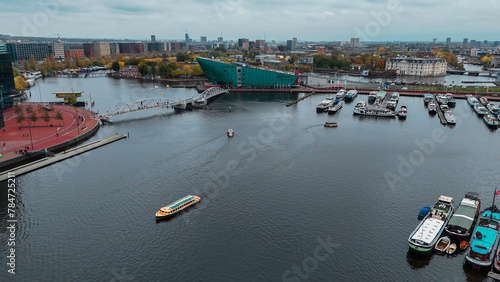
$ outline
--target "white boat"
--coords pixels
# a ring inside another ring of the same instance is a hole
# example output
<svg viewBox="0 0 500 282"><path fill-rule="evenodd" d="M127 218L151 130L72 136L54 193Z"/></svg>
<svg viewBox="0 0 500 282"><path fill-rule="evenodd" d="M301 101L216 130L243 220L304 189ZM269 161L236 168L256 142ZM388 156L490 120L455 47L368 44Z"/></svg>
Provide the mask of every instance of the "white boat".
<svg viewBox="0 0 500 282"><path fill-rule="evenodd" d="M485 106L488 105L489 102L488 101L486 97L480 97L479 102Z"/></svg>
<svg viewBox="0 0 500 282"><path fill-rule="evenodd" d="M366 107L367 104L365 100L362 100L358 102L355 106L355 108L364 107Z"/></svg>
<svg viewBox="0 0 500 282"><path fill-rule="evenodd" d="M446 111L444 114L444 116L448 124L456 124L456 120L454 116L451 111Z"/></svg>
<svg viewBox="0 0 500 282"><path fill-rule="evenodd" d="M398 92L393 92L391 95L391 100L396 99L394 100L399 100L400 95L399 94Z"/></svg>
<svg viewBox="0 0 500 282"><path fill-rule="evenodd" d="M487 115L489 113L487 109L482 105L480 103L476 103L473 107L474 111L480 116Z"/></svg>
<svg viewBox="0 0 500 282"><path fill-rule="evenodd" d="M355 107L353 110L353 114L360 115L368 116L385 117L394 117L396 116L396 112L391 110L385 109L369 109L365 107Z"/></svg>
<svg viewBox="0 0 500 282"><path fill-rule="evenodd" d="M335 96L335 100L341 101L345 99L346 95L346 94L345 90L341 89Z"/></svg>
<svg viewBox="0 0 500 282"><path fill-rule="evenodd" d="M435 246L435 250L440 253L442 253L446 252L450 245L451 241L449 237L445 236L439 239Z"/></svg>
<svg viewBox="0 0 500 282"><path fill-rule="evenodd" d="M397 106L397 101L393 101L392 98L389 102L388 101L386 106L388 109L395 110Z"/></svg>
<svg viewBox="0 0 500 282"><path fill-rule="evenodd" d="M327 114L334 114L342 108L344 103L345 102L341 101L337 103L336 103L328 108L327 112L329 113Z"/></svg>
<svg viewBox="0 0 500 282"><path fill-rule="evenodd" d="M500 113L500 109L493 103L488 103L486 107L493 115L498 117L499 113Z"/></svg>
<svg viewBox="0 0 500 282"><path fill-rule="evenodd" d="M453 214L454 208L452 204L454 198L445 196L440 196L437 203L433 206L428 214L411 234L408 239L410 250L417 254L427 254L431 252L443 231L445 226L451 218L451 214Z"/></svg>
<svg viewBox="0 0 500 282"><path fill-rule="evenodd" d="M407 106L403 104L404 105L401 105L400 109L397 113L399 119L406 119L407 115Z"/></svg>
<svg viewBox="0 0 500 282"><path fill-rule="evenodd" d="M449 111L450 109L450 107L446 104L441 104L440 107L443 112Z"/></svg>
<svg viewBox="0 0 500 282"><path fill-rule="evenodd" d="M468 97L467 96L467 101L470 106L474 106L474 105L479 103L479 100L471 95L467 95Z"/></svg>
<svg viewBox="0 0 500 282"><path fill-rule="evenodd" d="M234 136L234 132L233 129L228 129L227 132L227 136L229 137L233 137Z"/></svg>
<svg viewBox="0 0 500 282"><path fill-rule="evenodd" d="M456 250L457 249L457 245L455 243L451 243L446 251L447 254L449 255L453 254Z"/></svg>
<svg viewBox="0 0 500 282"><path fill-rule="evenodd" d="M192 105L193 108L200 108L202 109L206 107L207 106L207 102L206 99L202 98L197 99L193 100Z"/></svg>
<svg viewBox="0 0 500 282"><path fill-rule="evenodd" d="M332 98L326 98L326 99L322 101L317 105L316 110L318 112L325 112L329 107L333 105L334 101L334 99Z"/></svg>
<svg viewBox="0 0 500 282"><path fill-rule="evenodd" d="M428 93L424 94L424 99L423 99L425 104L426 104L432 101L434 96L432 94Z"/></svg>
<svg viewBox="0 0 500 282"><path fill-rule="evenodd" d="M436 105L434 102L430 102L428 105L428 109L429 113L436 113L437 106Z"/></svg>

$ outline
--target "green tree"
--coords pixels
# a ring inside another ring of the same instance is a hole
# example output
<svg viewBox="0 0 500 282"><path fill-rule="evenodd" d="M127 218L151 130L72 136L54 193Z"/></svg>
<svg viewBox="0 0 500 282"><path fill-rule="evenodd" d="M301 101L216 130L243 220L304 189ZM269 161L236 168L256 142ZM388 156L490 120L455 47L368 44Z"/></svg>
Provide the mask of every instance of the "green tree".
<svg viewBox="0 0 500 282"><path fill-rule="evenodd" d="M38 119L38 117L35 111L32 111L30 115L29 120L30 120L35 124Z"/></svg>
<svg viewBox="0 0 500 282"><path fill-rule="evenodd" d="M299 59L299 57L297 55L293 54L292 54L288 60L289 63L291 64L295 64L295 61L296 63Z"/></svg>
<svg viewBox="0 0 500 282"><path fill-rule="evenodd" d="M63 121L63 125L64 123L64 119L60 111L57 111L55 117L56 120Z"/></svg>
<svg viewBox="0 0 500 282"><path fill-rule="evenodd" d="M143 62L140 62L138 65L138 70L142 75L146 75L146 74L150 73L148 65Z"/></svg>
<svg viewBox="0 0 500 282"><path fill-rule="evenodd" d="M82 65L79 54L77 52L76 54L75 52L74 57L75 66L78 68L82 67Z"/></svg>
<svg viewBox="0 0 500 282"><path fill-rule="evenodd" d="M26 118L23 111L21 109L21 112L17 113L16 120L17 123L21 125L22 125L22 122L26 120Z"/></svg>
<svg viewBox="0 0 500 282"><path fill-rule="evenodd" d="M193 67L192 75L196 77L199 77L204 75L204 73L200 65L198 64Z"/></svg>
<svg viewBox="0 0 500 282"><path fill-rule="evenodd" d="M48 125L49 121L50 123L51 118L48 111L45 110L42 119L43 117L43 119L46 123L48 127Z"/></svg>
<svg viewBox="0 0 500 282"><path fill-rule="evenodd" d="M66 56L65 59L65 67L67 68L71 68L71 58L68 56Z"/></svg>
<svg viewBox="0 0 500 282"><path fill-rule="evenodd" d="M37 65L34 55L31 55L30 58L30 68L31 70L35 70L36 72L37 68Z"/></svg>
<svg viewBox="0 0 500 282"><path fill-rule="evenodd" d="M118 62L116 61L115 60L112 64L112 66L111 66L113 71L118 72L120 70L120 66Z"/></svg>
<svg viewBox="0 0 500 282"><path fill-rule="evenodd" d="M23 60L22 63L25 71L27 71L31 69L30 66L30 64L25 60Z"/></svg>

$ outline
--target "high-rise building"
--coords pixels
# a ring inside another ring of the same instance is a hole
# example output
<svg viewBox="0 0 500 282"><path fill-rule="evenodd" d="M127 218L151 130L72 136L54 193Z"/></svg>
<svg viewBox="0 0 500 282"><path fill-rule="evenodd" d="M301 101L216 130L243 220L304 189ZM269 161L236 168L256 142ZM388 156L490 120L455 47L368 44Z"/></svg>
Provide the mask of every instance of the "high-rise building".
<svg viewBox="0 0 500 282"><path fill-rule="evenodd" d="M66 43L64 44L65 56L68 58L74 58L77 56L80 58L84 58L85 56L83 43Z"/></svg>
<svg viewBox="0 0 500 282"><path fill-rule="evenodd" d="M207 37L206 36L202 36L200 39L201 44L202 46L206 46L207 42Z"/></svg>
<svg viewBox="0 0 500 282"><path fill-rule="evenodd" d="M476 40L471 40L470 43L471 46L476 46L477 42L476 44Z"/></svg>
<svg viewBox="0 0 500 282"><path fill-rule="evenodd" d="M223 37L218 37L217 40L218 43L221 44L223 43Z"/></svg>
<svg viewBox="0 0 500 282"><path fill-rule="evenodd" d="M257 39L255 42L255 43L257 47L264 47L266 42L266 40Z"/></svg>
<svg viewBox="0 0 500 282"><path fill-rule="evenodd" d="M496 47L500 46L500 41L494 41L493 44L494 47Z"/></svg>
<svg viewBox="0 0 500 282"><path fill-rule="evenodd" d="M437 43L437 38L433 38L433 43Z"/></svg>
<svg viewBox="0 0 500 282"><path fill-rule="evenodd" d="M451 39L449 36L446 40L446 44L451 44Z"/></svg>
<svg viewBox="0 0 500 282"><path fill-rule="evenodd" d="M249 47L249 39L244 38L240 38L239 40L238 38L238 46L242 49L247 49L248 51Z"/></svg>
<svg viewBox="0 0 500 282"><path fill-rule="evenodd" d="M156 36L155 35L151 35L151 42L154 42L152 43L156 42Z"/></svg>
<svg viewBox="0 0 500 282"><path fill-rule="evenodd" d="M356 47L359 46L359 38L351 38L351 45L352 47Z"/></svg>
<svg viewBox="0 0 500 282"><path fill-rule="evenodd" d="M295 51L297 44L297 40L298 39L294 38L291 40L287 40L287 50L290 51Z"/></svg>
<svg viewBox="0 0 500 282"><path fill-rule="evenodd" d="M463 41L463 45L467 45L468 43L468 38L464 38Z"/></svg>
<svg viewBox="0 0 500 282"><path fill-rule="evenodd" d="M144 44L141 42L126 42L124 43L119 43L120 49L120 53L135 54L140 54L144 52Z"/></svg>
<svg viewBox="0 0 500 282"><path fill-rule="evenodd" d="M111 55L110 43L108 42L95 42L91 43L83 43L84 53L85 56L94 58Z"/></svg>
<svg viewBox="0 0 500 282"><path fill-rule="evenodd" d="M192 40L189 36L186 30L185 37L185 43L188 44L192 42Z"/></svg>
<svg viewBox="0 0 500 282"><path fill-rule="evenodd" d="M64 45L61 43L51 43L49 46L50 53L54 55L55 60L64 59L64 54L65 56L64 49Z"/></svg>
<svg viewBox="0 0 500 282"><path fill-rule="evenodd" d="M24 60L30 60L31 55L34 55L35 60L40 61L44 60L50 53L49 44L45 43L6 43L7 49L13 61Z"/></svg>
<svg viewBox="0 0 500 282"><path fill-rule="evenodd" d="M12 97L9 97L12 90L15 89L15 85L13 72L12 65L12 60L10 54L7 52L0 52L0 128L3 128L4 126L3 110L8 107L12 105ZM4 51L7 49L5 45L0 44L0 50Z"/></svg>

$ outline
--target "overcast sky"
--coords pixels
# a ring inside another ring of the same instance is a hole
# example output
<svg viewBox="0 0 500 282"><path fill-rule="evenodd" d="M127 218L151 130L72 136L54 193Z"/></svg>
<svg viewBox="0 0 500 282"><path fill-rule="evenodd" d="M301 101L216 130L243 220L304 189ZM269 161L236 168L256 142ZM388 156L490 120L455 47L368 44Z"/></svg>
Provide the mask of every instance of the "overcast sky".
<svg viewBox="0 0 500 282"><path fill-rule="evenodd" d="M222 34L225 40L247 38L251 40L262 39L281 41L295 37L302 41L348 41L352 37L360 37L360 41L413 41L432 41L432 37L444 42L447 36L460 43L464 37L479 40L500 40L500 1L496 0L473 1L469 0L386 0L354 0L350 1L330 0L301 1L297 0L161 0L14 0L0 0L0 34L55 37L60 34L64 37L132 39L149 40L151 34L155 34L158 40L183 39L186 30L191 38L199 42L201 36L207 36L210 41Z"/></svg>

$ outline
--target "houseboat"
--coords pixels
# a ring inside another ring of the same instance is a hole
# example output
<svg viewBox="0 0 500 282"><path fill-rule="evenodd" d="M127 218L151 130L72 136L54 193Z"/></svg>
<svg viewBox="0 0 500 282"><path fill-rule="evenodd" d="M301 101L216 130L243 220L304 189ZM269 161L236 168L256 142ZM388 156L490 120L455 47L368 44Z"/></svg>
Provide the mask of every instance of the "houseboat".
<svg viewBox="0 0 500 282"><path fill-rule="evenodd" d="M450 235L456 236L460 240L458 241L468 240L476 223L480 210L481 202L478 193L472 192L468 192L463 199L455 212L446 226L445 231Z"/></svg>
<svg viewBox="0 0 500 282"><path fill-rule="evenodd" d="M332 98L326 98L326 99L322 101L317 105L316 110L318 112L325 112L329 107L333 105L334 101L334 99Z"/></svg>

